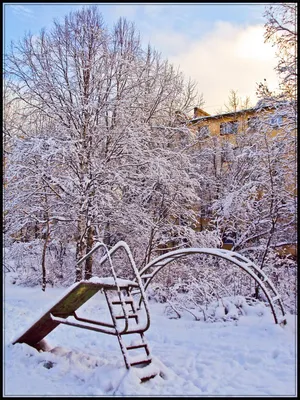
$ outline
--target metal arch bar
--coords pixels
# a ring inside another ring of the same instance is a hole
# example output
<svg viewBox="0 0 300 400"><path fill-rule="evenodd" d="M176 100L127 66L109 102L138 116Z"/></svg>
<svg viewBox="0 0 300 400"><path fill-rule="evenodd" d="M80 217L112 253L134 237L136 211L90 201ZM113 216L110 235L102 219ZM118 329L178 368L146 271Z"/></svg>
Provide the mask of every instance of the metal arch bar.
<svg viewBox="0 0 300 400"><path fill-rule="evenodd" d="M152 267L156 267L145 283L144 290L146 290L154 276L165 266L176 259L189 255L198 254L205 254L219 257L230 261L241 268L257 282L263 291L267 298L271 308L275 323L278 324L279 320L277 316L272 298L264 283L266 280L275 296L279 296L278 300L283 317L286 315L282 301L280 297L273 284L263 271L262 271L250 260L238 253L223 249L205 248L187 248L169 252L158 257L146 265L140 272L141 278ZM253 273L249 268L251 266L256 273ZM285 318L279 322L281 323L286 322ZM262 279L256 274L261 274Z"/></svg>

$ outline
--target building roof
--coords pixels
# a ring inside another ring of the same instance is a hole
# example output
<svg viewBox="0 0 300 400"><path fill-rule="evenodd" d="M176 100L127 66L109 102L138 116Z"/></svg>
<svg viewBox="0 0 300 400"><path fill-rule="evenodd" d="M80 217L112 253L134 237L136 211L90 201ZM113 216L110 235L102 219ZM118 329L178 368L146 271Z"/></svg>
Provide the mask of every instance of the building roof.
<svg viewBox="0 0 300 400"><path fill-rule="evenodd" d="M275 107L267 106L265 107L255 107L247 109L231 112L226 113L218 114L207 116L199 117L191 119L190 122L197 122L201 120L207 120L216 119L224 117L228 117L245 114L245 113L254 112L262 108L273 108Z"/></svg>
<svg viewBox="0 0 300 400"><path fill-rule="evenodd" d="M195 123L199 121L203 121L222 118L225 117L232 117L244 114L256 112L263 109L274 109L279 105L286 105L292 102L286 101L281 101L276 104L270 102L263 102L263 100L260 100L256 105L256 106L250 108L232 112L230 112L219 114L204 116L197 117L190 120L191 123Z"/></svg>

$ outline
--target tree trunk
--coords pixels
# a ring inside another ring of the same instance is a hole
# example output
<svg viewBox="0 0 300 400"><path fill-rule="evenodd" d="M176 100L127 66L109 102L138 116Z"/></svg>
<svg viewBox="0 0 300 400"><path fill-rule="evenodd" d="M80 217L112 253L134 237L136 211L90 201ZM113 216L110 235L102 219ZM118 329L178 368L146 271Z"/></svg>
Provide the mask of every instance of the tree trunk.
<svg viewBox="0 0 300 400"><path fill-rule="evenodd" d="M257 299L258 301L260 294L260 287L258 283L255 283L255 299Z"/></svg>
<svg viewBox="0 0 300 400"><path fill-rule="evenodd" d="M84 245L83 240L81 237L77 239L76 248L76 262L77 262L83 257ZM75 271L76 277L75 281L78 282L82 280L82 264L78 265L76 265L76 269Z"/></svg>
<svg viewBox="0 0 300 400"><path fill-rule="evenodd" d="M111 236L110 233L110 225L109 220L105 225L103 237L103 243L108 246L112 245L111 244L110 241L111 243L110 236Z"/></svg>
<svg viewBox="0 0 300 400"><path fill-rule="evenodd" d="M47 220L46 231L44 241L42 256L42 291L45 291L46 287L46 280L47 276L46 265L46 252L48 243L50 236L50 231L49 220Z"/></svg>
<svg viewBox="0 0 300 400"><path fill-rule="evenodd" d="M76 236L76 263L84 256L84 234L81 233L81 225L79 221L78 228L78 233ZM76 269L75 272L76 276L75 281L78 282L82 280L82 263L79 265L76 264Z"/></svg>
<svg viewBox="0 0 300 400"><path fill-rule="evenodd" d="M76 276L75 281L78 282L82 280L83 278L83 262L79 265L77 265L78 261L84 256L85 245L85 241L87 229L85 217L84 212L82 209L82 204L80 204L80 209L78 222L77 229L77 233L75 237L76 243L76 267L75 272Z"/></svg>
<svg viewBox="0 0 300 400"><path fill-rule="evenodd" d="M144 259L141 265L141 269L142 268L147 265L150 261L151 254L153 249L153 244L155 233L155 228L151 228L149 236L148 244L146 250Z"/></svg>
<svg viewBox="0 0 300 400"><path fill-rule="evenodd" d="M87 234L87 239L86 254L88 254L88 252L92 250L94 241L94 229L91 225L88 229ZM86 260L85 265L85 274L84 279L89 280L92 276L93 257L92 255Z"/></svg>

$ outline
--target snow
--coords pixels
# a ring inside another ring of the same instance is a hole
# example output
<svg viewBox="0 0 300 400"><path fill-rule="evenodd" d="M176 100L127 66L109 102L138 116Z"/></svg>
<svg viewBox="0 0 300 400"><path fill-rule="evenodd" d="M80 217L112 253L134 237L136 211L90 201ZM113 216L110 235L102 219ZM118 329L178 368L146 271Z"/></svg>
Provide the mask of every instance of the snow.
<svg viewBox="0 0 300 400"><path fill-rule="evenodd" d="M115 282L117 282L117 285L120 286L135 286L137 285L136 282L130 280L118 278L115 279L114 277L93 277L88 280L82 282L88 282L97 283L105 285L115 285Z"/></svg>
<svg viewBox="0 0 300 400"><path fill-rule="evenodd" d="M187 314L179 319L169 319L164 312L165 305L150 301L151 326L145 334L154 362L149 368L149 374L157 369L162 373L147 382L140 383L139 375L143 369L126 370L117 339L113 336L61 324L45 338L53 350L49 352L39 352L25 343L12 345L13 338L29 327L39 314L43 314L49 307L49 302L56 303L65 290L60 288L47 288L45 293L39 288L28 288L12 285L6 278L4 288L4 396L140 396L287 396L296 397L296 316L287 315L288 323L284 328L275 324L271 313L265 313L260 316L254 313L242 316L238 320L209 323L193 320L192 316ZM108 312L104 296L98 293L79 309L79 314L94 319Z"/></svg>

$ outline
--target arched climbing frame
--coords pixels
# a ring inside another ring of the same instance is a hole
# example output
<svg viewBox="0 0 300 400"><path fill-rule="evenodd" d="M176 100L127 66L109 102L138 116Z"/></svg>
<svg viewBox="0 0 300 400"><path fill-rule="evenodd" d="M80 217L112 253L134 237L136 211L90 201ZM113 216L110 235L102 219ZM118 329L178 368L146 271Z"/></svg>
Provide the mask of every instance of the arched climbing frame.
<svg viewBox="0 0 300 400"><path fill-rule="evenodd" d="M185 248L166 253L158 257L150 262L141 270L139 272L143 282L144 290L146 290L154 276L165 266L175 260L177 260L182 257L197 254L205 254L215 256L229 261L241 268L257 282L267 298L271 308L274 319L276 324L284 325L287 323L285 310L281 298L270 279L266 275L263 271L250 260L236 252L221 249L207 248ZM278 308L281 311L281 316L278 314ZM279 307L277 308L275 306L276 301Z"/></svg>

